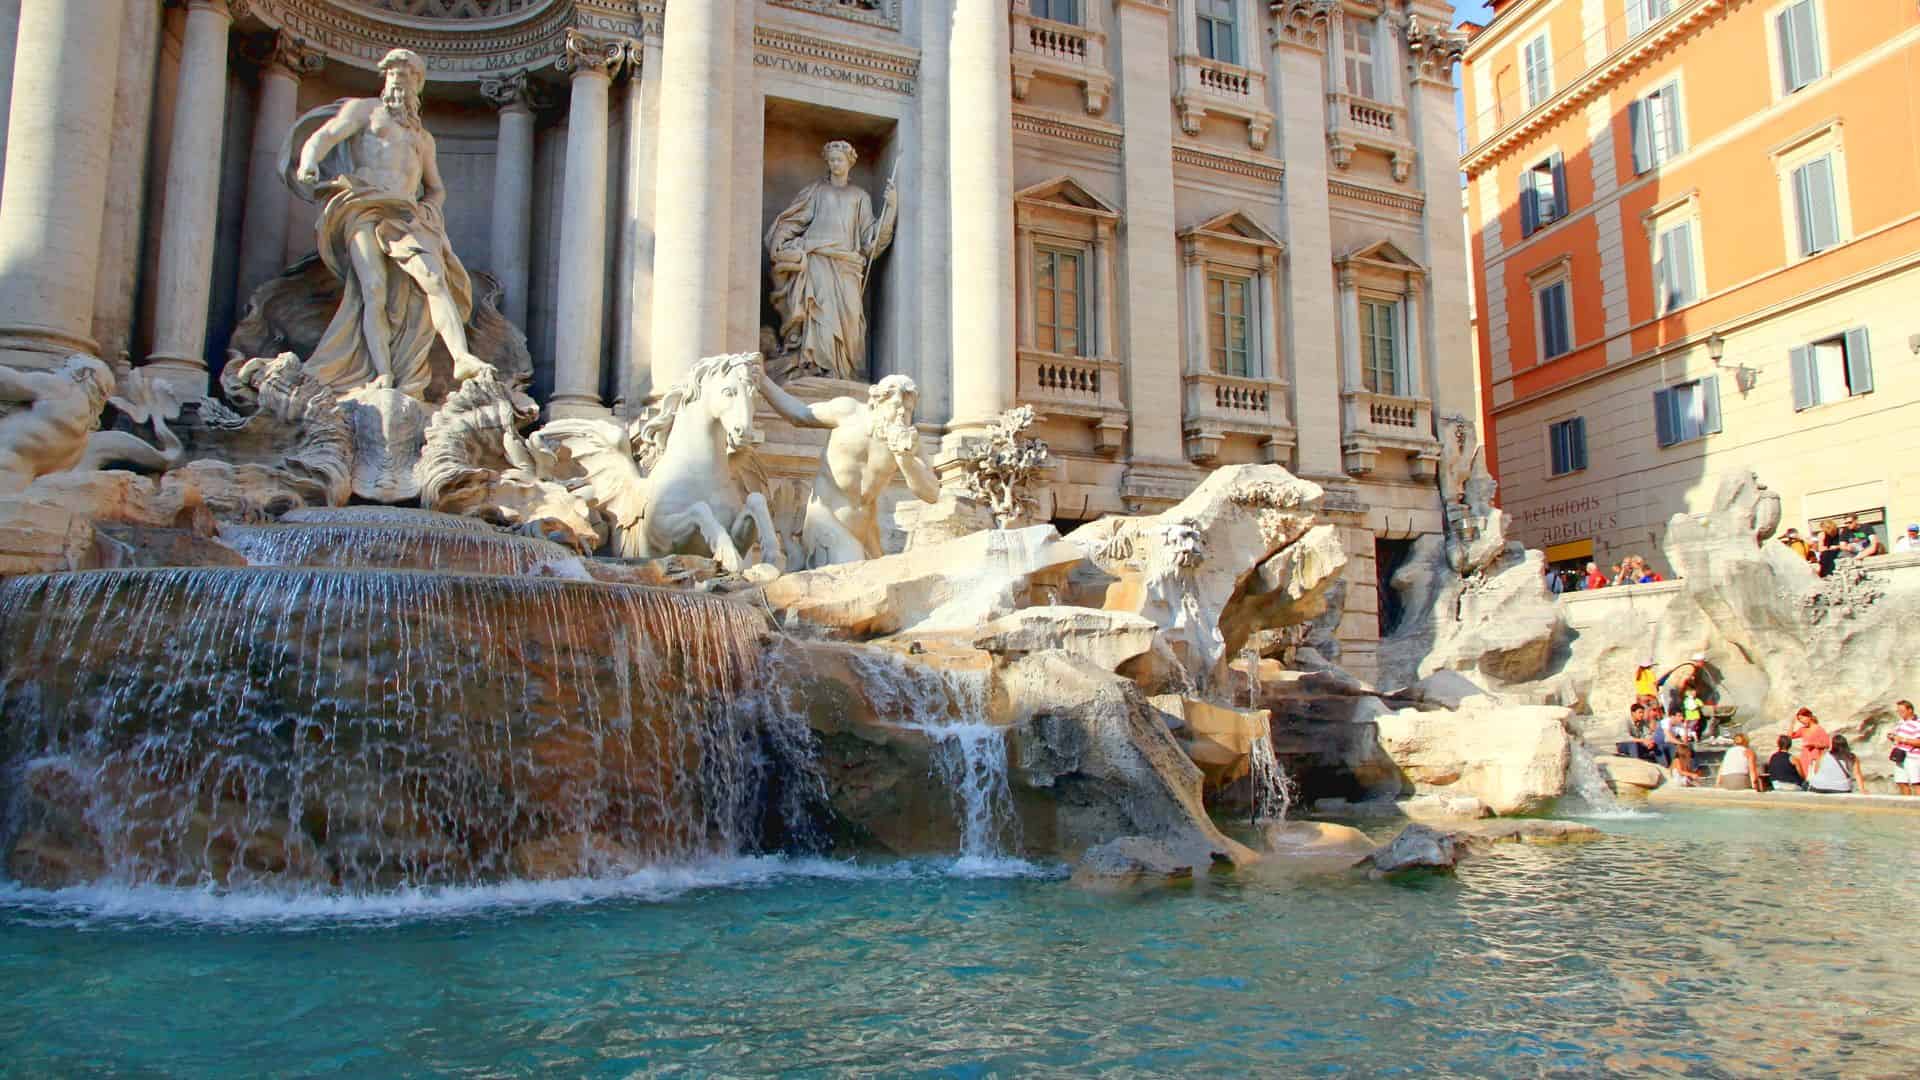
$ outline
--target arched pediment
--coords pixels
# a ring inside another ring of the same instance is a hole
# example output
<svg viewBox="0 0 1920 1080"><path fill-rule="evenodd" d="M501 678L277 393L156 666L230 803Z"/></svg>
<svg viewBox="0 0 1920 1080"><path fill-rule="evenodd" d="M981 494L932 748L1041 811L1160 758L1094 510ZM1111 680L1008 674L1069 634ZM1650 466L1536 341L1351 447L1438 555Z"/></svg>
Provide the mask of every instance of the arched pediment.
<svg viewBox="0 0 1920 1080"><path fill-rule="evenodd" d="M657 0L614 5L580 0L250 0L249 19L282 31L333 61L371 72L392 48L409 48L424 58L431 82L474 82L502 72L548 67L561 57L569 28L607 36L635 38L658 33L663 7Z"/></svg>

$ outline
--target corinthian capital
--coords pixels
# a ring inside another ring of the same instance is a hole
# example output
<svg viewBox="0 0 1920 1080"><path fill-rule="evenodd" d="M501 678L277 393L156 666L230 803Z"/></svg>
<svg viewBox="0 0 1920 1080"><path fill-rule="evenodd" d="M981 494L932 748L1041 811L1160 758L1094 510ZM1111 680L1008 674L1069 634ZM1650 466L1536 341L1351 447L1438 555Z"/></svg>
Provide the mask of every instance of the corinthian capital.
<svg viewBox="0 0 1920 1080"><path fill-rule="evenodd" d="M587 74L596 74L610 77L616 73L626 58L627 50L626 43L618 39L592 36L575 29L568 29L562 53L556 64L557 69L576 77Z"/></svg>
<svg viewBox="0 0 1920 1080"><path fill-rule="evenodd" d="M316 73L324 66L325 59L322 53L308 46L305 40L282 31L274 31L266 41L264 57L261 62L261 66L270 70L278 69L296 78Z"/></svg>
<svg viewBox="0 0 1920 1080"><path fill-rule="evenodd" d="M1408 50L1409 65L1417 77L1450 81L1451 65L1462 58L1467 43L1465 35L1450 31L1445 25L1410 16L1405 32Z"/></svg>
<svg viewBox="0 0 1920 1080"><path fill-rule="evenodd" d="M550 96L542 85L532 80L530 70L523 68L518 70L487 76L480 83L481 94L498 109L505 110L516 108L531 110L546 107L550 102Z"/></svg>
<svg viewBox="0 0 1920 1080"><path fill-rule="evenodd" d="M1276 43L1317 50L1325 47L1328 27L1338 8L1337 0L1272 0L1269 6L1274 19L1274 37Z"/></svg>

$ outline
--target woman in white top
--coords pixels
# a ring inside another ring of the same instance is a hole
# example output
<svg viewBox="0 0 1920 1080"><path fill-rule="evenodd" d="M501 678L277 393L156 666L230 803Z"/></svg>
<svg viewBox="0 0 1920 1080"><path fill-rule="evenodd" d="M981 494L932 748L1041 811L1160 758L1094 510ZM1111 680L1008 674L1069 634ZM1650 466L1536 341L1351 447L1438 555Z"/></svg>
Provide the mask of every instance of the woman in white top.
<svg viewBox="0 0 1920 1080"><path fill-rule="evenodd" d="M1808 780L1808 786L1813 791L1827 793L1842 793L1863 791L1863 782L1857 757L1852 753L1844 737L1835 735L1831 750L1822 756Z"/></svg>
<svg viewBox="0 0 1920 1080"><path fill-rule="evenodd" d="M1747 736L1743 733L1733 736L1733 744L1724 755L1715 782L1715 787L1732 790L1763 790L1760 781L1760 771L1757 759L1751 750Z"/></svg>

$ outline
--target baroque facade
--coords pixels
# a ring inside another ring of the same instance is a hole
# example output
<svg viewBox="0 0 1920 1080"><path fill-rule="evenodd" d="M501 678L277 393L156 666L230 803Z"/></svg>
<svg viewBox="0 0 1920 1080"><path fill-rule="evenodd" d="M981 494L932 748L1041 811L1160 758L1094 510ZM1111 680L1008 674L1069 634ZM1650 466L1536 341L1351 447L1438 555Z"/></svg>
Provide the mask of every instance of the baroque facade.
<svg viewBox="0 0 1920 1080"><path fill-rule="evenodd" d="M1920 287L1919 177L1910 122L1884 104L1915 100L1920 12L1902 0L1504 0L1468 45L1463 70L1470 149L1466 154L1482 373L1487 387L1487 443L1518 538L1567 568L1639 554L1672 575L1661 548L1672 516L1710 511L1721 475L1751 468L1781 499L1786 525L1801 529L1854 514L1890 542L1920 515L1920 470L1887 450L1908 438L1920 405L1920 322L1912 298Z"/></svg>
<svg viewBox="0 0 1920 1080"><path fill-rule="evenodd" d="M1170 506L1220 464L1273 461L1323 485L1352 557L1340 636L1348 668L1368 673L1379 626L1378 582L1412 538L1444 529L1435 481L1445 417L1478 418L1457 180L1452 68L1463 47L1440 0L339 0L7 0L0 5L8 115L0 248L0 363L46 368L76 349L148 368L188 394L207 393L255 291L312 252L319 208L289 191L283 147L298 118L338 98L379 94L381 57L401 46L425 59L425 112L446 190L445 234L465 265L498 285L498 309L527 334L535 397L552 417L631 415L706 355L755 349L791 357L788 390L816 401L895 374L914 380L928 456L951 464L961 443L1016 405L1031 406L1053 456L1033 493L1038 516L1067 524ZM763 411L775 518L794 533L824 438ZM814 232L823 205L859 217L841 183L871 199L845 253ZM859 325L808 323L826 306ZM904 543L905 506L887 540Z"/></svg>

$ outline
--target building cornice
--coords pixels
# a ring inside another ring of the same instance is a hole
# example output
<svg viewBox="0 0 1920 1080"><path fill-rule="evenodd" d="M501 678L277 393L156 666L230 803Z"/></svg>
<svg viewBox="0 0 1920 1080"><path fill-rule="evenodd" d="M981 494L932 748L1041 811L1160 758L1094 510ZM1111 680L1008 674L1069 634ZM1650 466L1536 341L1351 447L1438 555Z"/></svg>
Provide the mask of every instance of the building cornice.
<svg viewBox="0 0 1920 1080"><path fill-rule="evenodd" d="M1121 150L1123 143L1122 131L1117 125L1075 117L1071 118L1057 114L1015 108L1012 113L1012 128L1017 133L1038 136L1114 151Z"/></svg>
<svg viewBox="0 0 1920 1080"><path fill-rule="evenodd" d="M1424 196L1393 191L1337 180L1329 180L1328 191L1331 196L1412 213L1422 212L1426 201Z"/></svg>
<svg viewBox="0 0 1920 1080"><path fill-rule="evenodd" d="M286 32L334 61L372 71L389 50L401 46L420 54L427 66L429 79L436 82L476 82L508 71L548 68L565 54L568 31L629 38L660 35L663 6L656 0L545 0L493 18L429 18L365 5L353 6L328 0L248 0L247 12L270 28Z"/></svg>
<svg viewBox="0 0 1920 1080"><path fill-rule="evenodd" d="M1284 165L1280 162L1233 154L1216 149L1176 143L1172 149L1172 159L1177 164L1183 164L1249 178L1266 183L1279 184L1284 176Z"/></svg>
<svg viewBox="0 0 1920 1080"><path fill-rule="evenodd" d="M1584 72L1549 98L1467 152L1461 159L1461 169L1473 175L1512 149L1524 143L1605 92L1648 57L1693 34L1711 18L1747 0L1695 0L1692 7L1670 14L1660 24L1636 37Z"/></svg>
<svg viewBox="0 0 1920 1080"><path fill-rule="evenodd" d="M920 63L917 51L886 51L819 38L789 30L760 25L754 32L756 66L787 71L845 84L851 84L911 96L916 94Z"/></svg>

